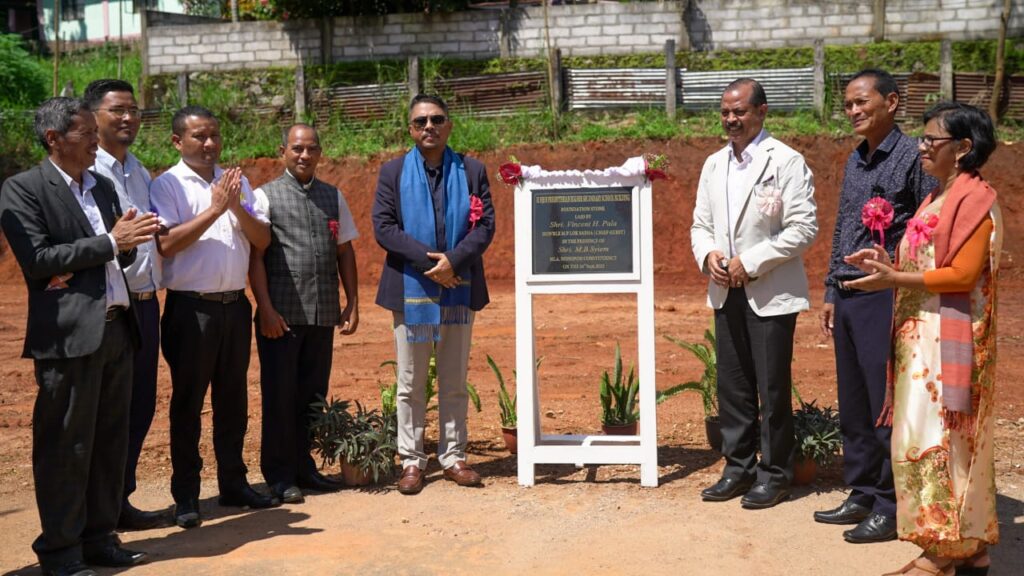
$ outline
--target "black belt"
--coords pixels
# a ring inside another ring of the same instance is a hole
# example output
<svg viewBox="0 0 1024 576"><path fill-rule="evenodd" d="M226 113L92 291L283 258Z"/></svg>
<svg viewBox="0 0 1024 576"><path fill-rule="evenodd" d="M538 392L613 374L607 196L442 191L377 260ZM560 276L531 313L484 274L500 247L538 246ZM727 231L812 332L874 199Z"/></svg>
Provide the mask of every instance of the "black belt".
<svg viewBox="0 0 1024 576"><path fill-rule="evenodd" d="M193 299L216 302L224 304L230 304L244 297L244 290L238 290L222 292L203 292L187 291L169 290L169 292L178 295Z"/></svg>
<svg viewBox="0 0 1024 576"><path fill-rule="evenodd" d="M145 301L153 299L155 296L155 291L149 291L147 292L130 292L130 296L133 300L140 301Z"/></svg>
<svg viewBox="0 0 1024 576"><path fill-rule="evenodd" d="M119 318L123 314L126 312L126 308L119 306L114 306L106 310L105 319L106 322L111 322Z"/></svg>

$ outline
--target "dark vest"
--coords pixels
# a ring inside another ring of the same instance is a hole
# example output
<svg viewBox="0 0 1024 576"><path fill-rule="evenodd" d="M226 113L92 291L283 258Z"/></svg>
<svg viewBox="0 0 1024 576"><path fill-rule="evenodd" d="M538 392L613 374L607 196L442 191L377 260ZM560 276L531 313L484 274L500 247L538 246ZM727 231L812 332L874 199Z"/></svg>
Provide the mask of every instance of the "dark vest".
<svg viewBox="0 0 1024 576"><path fill-rule="evenodd" d="M272 239L264 257L270 298L277 311L289 325L308 325L331 326L340 324L339 277L337 262L337 240L331 234L329 221L338 221L338 189L315 178L309 190L304 190L292 176L287 173L262 187L268 198L270 209Z"/></svg>

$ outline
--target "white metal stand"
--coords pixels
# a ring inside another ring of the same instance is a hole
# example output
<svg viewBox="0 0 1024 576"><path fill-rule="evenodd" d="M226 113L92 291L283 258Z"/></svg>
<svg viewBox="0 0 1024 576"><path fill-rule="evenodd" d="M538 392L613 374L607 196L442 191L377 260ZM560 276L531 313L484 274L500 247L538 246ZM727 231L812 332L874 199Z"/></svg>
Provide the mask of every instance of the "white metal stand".
<svg viewBox="0 0 1024 576"><path fill-rule="evenodd" d="M532 486L535 481L535 465L555 463L576 464L640 464L641 486L654 487L658 485L654 324L652 200L650 184L643 174L626 176L590 171L543 172L526 180L515 191L516 348L518 431L518 480L521 485ZM534 294L578 294L582 293L629 293L637 296L638 372L640 380L639 397L640 426L638 436L570 435L542 435L540 429L533 304ZM532 265L534 228L532 204L534 192L546 190L627 187L632 189L633 272L626 274L534 274Z"/></svg>

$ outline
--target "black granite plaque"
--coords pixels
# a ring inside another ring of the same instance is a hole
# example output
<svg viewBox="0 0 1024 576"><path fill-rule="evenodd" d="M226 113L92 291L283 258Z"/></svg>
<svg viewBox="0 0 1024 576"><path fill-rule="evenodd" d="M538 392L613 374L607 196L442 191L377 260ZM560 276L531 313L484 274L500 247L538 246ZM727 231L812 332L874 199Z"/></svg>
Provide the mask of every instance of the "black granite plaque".
<svg viewBox="0 0 1024 576"><path fill-rule="evenodd" d="M533 274L601 274L634 272L632 214L632 187L609 187L605 188L568 188L533 192Z"/></svg>

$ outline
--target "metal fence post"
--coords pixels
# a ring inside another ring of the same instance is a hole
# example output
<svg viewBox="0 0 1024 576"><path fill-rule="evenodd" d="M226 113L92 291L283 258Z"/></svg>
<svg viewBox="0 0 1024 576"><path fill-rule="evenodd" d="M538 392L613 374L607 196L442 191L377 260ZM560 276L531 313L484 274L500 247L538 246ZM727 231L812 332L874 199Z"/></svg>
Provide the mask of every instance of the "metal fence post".
<svg viewBox="0 0 1024 576"><path fill-rule="evenodd" d="M301 59L295 70L295 98L293 118L294 122L300 122L305 119L307 107L306 97L304 65Z"/></svg>
<svg viewBox="0 0 1024 576"><path fill-rule="evenodd" d="M177 75L177 92L180 106L183 107L188 106L189 84L188 72L182 72Z"/></svg>
<svg viewBox="0 0 1024 576"><path fill-rule="evenodd" d="M826 110L825 93L826 85L824 40L820 38L814 41L814 58L813 81L813 104L814 110L819 119L823 120L826 116Z"/></svg>
<svg viewBox="0 0 1024 576"><path fill-rule="evenodd" d="M419 60L418 56L411 56L408 58L407 73L407 80L409 88L410 98L420 94L420 83Z"/></svg>
<svg viewBox="0 0 1024 576"><path fill-rule="evenodd" d="M943 39L940 45L940 100L952 100L954 97L954 75L952 51L952 42L948 39Z"/></svg>
<svg viewBox="0 0 1024 576"><path fill-rule="evenodd" d="M678 95L676 80L675 42L672 38L665 41L664 49L665 55L665 72L666 76L665 80L666 84L665 103L666 114L669 120L675 120L676 114L676 107Z"/></svg>

